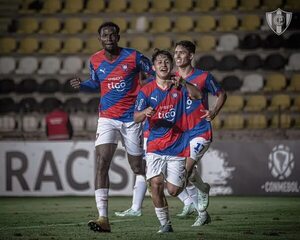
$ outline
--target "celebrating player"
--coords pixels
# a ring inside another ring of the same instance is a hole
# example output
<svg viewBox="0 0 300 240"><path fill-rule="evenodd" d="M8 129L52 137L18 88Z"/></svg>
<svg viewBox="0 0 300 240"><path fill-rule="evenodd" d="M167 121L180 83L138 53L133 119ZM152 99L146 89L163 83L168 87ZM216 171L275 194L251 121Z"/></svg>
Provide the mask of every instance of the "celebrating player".
<svg viewBox="0 0 300 240"><path fill-rule="evenodd" d="M173 60L171 55L168 51L158 50L153 55L152 60L154 69L156 73L156 79L143 87L138 95L135 107L134 120L138 123L143 122L146 118L149 122L149 130L150 132L147 143L147 152L146 156L147 170L146 175L151 184L152 200L155 207L155 211L161 226L158 233L174 232L173 231L169 217L168 204L164 194L164 180L166 180L166 186L168 191L171 196L177 196L182 189L185 179L185 159L189 154L189 134L186 130L186 114L185 112L187 100L189 95L197 99L201 99L201 92L194 86L188 83L186 84L182 83L178 87L170 81L173 64Z"/></svg>
<svg viewBox="0 0 300 240"><path fill-rule="evenodd" d="M111 22L105 22L98 28L99 39L104 49L96 53L90 58L90 79L82 82L80 78L71 79L71 85L75 88L91 88L95 89L100 88L100 93L101 97L99 107L99 115L96 139L95 144L97 157L95 183L95 199L99 215L98 219L89 221L88 225L92 230L102 232L110 232L111 228L109 223L108 216L109 168L115 151L117 146L117 135L119 132L126 149L130 166L133 171L141 181L140 187L146 189L146 183L144 179L145 170L142 163L142 124L133 122L134 106L136 97L140 88L139 83L139 72L145 72L149 74L153 74L151 61L137 51L132 49L119 47L118 42L120 38L119 31L119 26Z"/></svg>
<svg viewBox="0 0 300 240"><path fill-rule="evenodd" d="M195 45L189 41L181 41L175 44L175 52L174 57L175 63L178 69L177 75L182 77L188 82L194 84L202 93L204 99L198 100L194 100L188 99L187 104L187 120L190 137L190 156L186 162L186 167L189 179L193 184L195 186L187 186L178 196L185 205L181 214L177 214L182 217L186 216L192 213L195 207L198 212L198 216L195 222L192 226L200 226L209 222L210 222L210 217L206 211L209 201L209 184L203 182L197 169L197 165L200 165L200 160L209 147L212 140L212 131L211 122L216 116L222 107L226 100L226 94L210 73L192 67L192 62L195 52ZM208 95L209 93L216 96L216 100L213 108L209 111L208 100Z"/></svg>

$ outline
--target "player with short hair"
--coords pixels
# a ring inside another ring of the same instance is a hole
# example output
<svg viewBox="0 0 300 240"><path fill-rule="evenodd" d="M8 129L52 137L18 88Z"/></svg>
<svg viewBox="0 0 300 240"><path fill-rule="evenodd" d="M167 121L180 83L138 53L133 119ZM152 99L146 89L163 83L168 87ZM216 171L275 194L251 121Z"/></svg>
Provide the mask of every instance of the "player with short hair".
<svg viewBox="0 0 300 240"><path fill-rule="evenodd" d="M153 69L156 73L156 79L143 87L140 91L138 95L135 107L134 120L138 123L143 122L146 118L149 122L149 135L147 143L147 151L146 155L147 171L146 176L151 185L152 199L157 217L161 225L158 233L173 232L169 216L168 204L164 194L164 181L166 181L166 188L171 196L177 196L182 189L185 182L185 160L189 153L189 134L186 130L186 103L189 95L200 100L201 94L196 87L188 83L186 84L182 83L178 86L171 81L171 73L173 66L173 57L168 51L158 50L152 55ZM177 79L179 83L183 79Z"/></svg>
<svg viewBox="0 0 300 240"><path fill-rule="evenodd" d="M130 166L139 179L144 179L145 172L142 159L143 150L142 131L142 124L134 122L133 118L135 101L140 88L139 75L140 72L145 72L149 74L153 74L152 65L149 59L136 50L128 48L122 48L117 45L120 39L119 30L119 26L111 22L105 22L98 28L99 40L104 48L90 57L90 79L83 81L79 78L75 78L71 80L71 86L82 89L87 88L100 89L99 117L95 144L97 157L96 166L95 189L95 197L99 218L95 220L91 220L88 224L92 230L102 232L110 232L111 229L108 218L108 205L109 177L108 173L113 156L117 147L118 135L119 133L126 149ZM139 187L143 188L140 192L146 192L146 182Z"/></svg>
<svg viewBox="0 0 300 240"><path fill-rule="evenodd" d="M180 217L184 217L192 213L195 208L199 212L195 222L192 226L200 226L210 222L210 217L206 211L209 201L209 184L203 182L197 169L200 164L201 159L209 147L212 141L212 131L211 122L216 116L221 109L226 100L226 94L225 92L209 72L194 68L192 65L192 61L194 57L196 48L192 42L188 41L180 41L175 44L174 60L177 67L177 75L182 77L188 82L195 85L202 93L204 99L198 100L194 100L188 99L186 112L188 121L188 128L190 135L190 156L186 162L186 167L190 182L196 187L188 186L178 196L185 206L184 207L182 213L178 214ZM208 100L208 93L217 97L213 108L209 111Z"/></svg>

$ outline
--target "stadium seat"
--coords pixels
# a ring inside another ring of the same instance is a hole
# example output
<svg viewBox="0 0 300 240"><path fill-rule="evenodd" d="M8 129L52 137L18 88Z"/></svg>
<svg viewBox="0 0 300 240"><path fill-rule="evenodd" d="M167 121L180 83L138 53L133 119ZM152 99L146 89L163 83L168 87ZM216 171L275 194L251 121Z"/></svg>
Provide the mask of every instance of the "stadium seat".
<svg viewBox="0 0 300 240"><path fill-rule="evenodd" d="M106 6L105 4L105 0L88 0L86 6L85 10L84 8L84 13L95 14L99 13L104 11Z"/></svg>
<svg viewBox="0 0 300 240"><path fill-rule="evenodd" d="M94 114L87 114L86 117L86 131L90 132L94 132L92 133L96 132L97 128L98 120L98 116Z"/></svg>
<svg viewBox="0 0 300 240"><path fill-rule="evenodd" d="M236 8L238 3L237 4L237 0L219 0L218 3L218 9L222 11L230 11Z"/></svg>
<svg viewBox="0 0 300 240"><path fill-rule="evenodd" d="M251 112L260 112L264 110L267 106L267 100L265 96L263 95L252 95L247 99L246 104L244 108L244 111Z"/></svg>
<svg viewBox="0 0 300 240"><path fill-rule="evenodd" d="M63 29L61 32L62 33L71 34L75 34L81 32L83 28L83 23L82 19L78 18L66 18Z"/></svg>
<svg viewBox="0 0 300 240"><path fill-rule="evenodd" d="M41 60L41 66L39 70L38 71L39 74L57 74L60 69L60 67L61 63L59 58L54 56L52 57L46 57Z"/></svg>
<svg viewBox="0 0 300 240"><path fill-rule="evenodd" d="M210 35L203 35L201 34L196 40L197 50L201 52L210 51L215 49L216 45L216 38L214 36Z"/></svg>
<svg viewBox="0 0 300 240"><path fill-rule="evenodd" d="M143 13L148 11L149 7L149 1L147 0L131 0L130 4L130 8L128 8L128 12L137 13Z"/></svg>
<svg viewBox="0 0 300 240"><path fill-rule="evenodd" d="M293 104L291 107L291 111L298 112L300 112L300 96L296 96L294 99Z"/></svg>
<svg viewBox="0 0 300 240"><path fill-rule="evenodd" d="M61 88L59 81L56 79L51 78L43 81L39 86L39 93L43 94L47 94L56 93L60 91L60 86Z"/></svg>
<svg viewBox="0 0 300 240"><path fill-rule="evenodd" d="M237 49L239 45L239 39L237 35L229 33L230 34L224 34L220 36L219 43L217 49L219 51L231 51ZM205 42L202 43L205 44ZM208 44L209 46L209 43Z"/></svg>
<svg viewBox="0 0 300 240"><path fill-rule="evenodd" d="M86 109L88 113L98 113L99 105L99 98L97 97L93 97L95 98L92 98L86 103L87 109Z"/></svg>
<svg viewBox="0 0 300 240"><path fill-rule="evenodd" d="M30 113L34 112L39 111L39 105L35 98L33 97L25 97L27 98L22 98L19 103L18 106L19 104L19 110L23 113Z"/></svg>
<svg viewBox="0 0 300 240"><path fill-rule="evenodd" d="M212 123L212 128L215 130L221 129L222 127L222 122L221 118L217 115L213 120L211 123Z"/></svg>
<svg viewBox="0 0 300 240"><path fill-rule="evenodd" d="M84 132L85 130L85 118L86 118L85 114L81 113L73 113L75 114L70 114L70 119L74 133L74 137L75 136L79 134Z"/></svg>
<svg viewBox="0 0 300 240"><path fill-rule="evenodd" d="M255 54L251 54L244 57L242 64L242 69L245 70L255 70L260 69L263 65L263 61L260 56L261 55Z"/></svg>
<svg viewBox="0 0 300 240"><path fill-rule="evenodd" d="M239 5L239 9L242 10L250 11L256 9L260 6L260 0L241 0Z"/></svg>
<svg viewBox="0 0 300 240"><path fill-rule="evenodd" d="M22 39L22 41L20 41L20 48L19 46L18 52L22 54L30 54L38 51L39 47L39 43L37 38L29 37L25 37L27 38Z"/></svg>
<svg viewBox="0 0 300 240"><path fill-rule="evenodd" d="M86 23L86 25L83 31L83 33L94 34L98 34L98 29L100 25L104 22L103 18L89 18Z"/></svg>
<svg viewBox="0 0 300 240"><path fill-rule="evenodd" d="M0 57L0 74L9 74L15 71L16 66L16 62L15 58L7 56L8 57Z"/></svg>
<svg viewBox="0 0 300 240"><path fill-rule="evenodd" d="M83 43L81 38L73 37L65 40L63 50L62 48L61 53L72 54L77 53L81 51L83 47Z"/></svg>
<svg viewBox="0 0 300 240"><path fill-rule="evenodd" d="M127 1L125 0L111 0L109 1L108 2L108 7L106 9L107 12L114 12L119 13L117 12L122 12L126 11L127 7Z"/></svg>
<svg viewBox="0 0 300 240"><path fill-rule="evenodd" d="M300 69L300 53L295 53L291 54L288 60L288 63L285 68L287 70L295 71L299 71Z"/></svg>
<svg viewBox="0 0 300 240"><path fill-rule="evenodd" d="M141 17L136 17L131 19L130 25L130 29L129 32L142 32L142 33L147 31L149 29L150 25L150 22L149 24L148 18L147 18L143 16L139 16Z"/></svg>
<svg viewBox="0 0 300 240"><path fill-rule="evenodd" d="M50 112L56 108L57 108L62 104L60 100L54 97L48 97L44 99L43 99L41 103L40 104L40 108L43 113L47 113Z"/></svg>
<svg viewBox="0 0 300 240"><path fill-rule="evenodd" d="M250 74L244 77L243 84L241 88L241 92L255 92L259 91L263 88L264 84L263 78L262 75L254 73L255 74Z"/></svg>
<svg viewBox="0 0 300 240"><path fill-rule="evenodd" d="M62 12L68 14L72 14L77 13L82 11L84 6L84 0L65 0L65 2L64 7Z"/></svg>
<svg viewBox="0 0 300 240"><path fill-rule="evenodd" d="M217 60L214 57L214 56L209 55L205 55L199 58L199 59L195 61L195 67L203 70L210 71L216 68L218 63L217 64Z"/></svg>
<svg viewBox="0 0 300 240"><path fill-rule="evenodd" d="M130 42L130 44L131 48L135 48L141 52L143 52L147 51L150 47L150 43L147 37L141 36L136 36L135 38L134 36Z"/></svg>
<svg viewBox="0 0 300 240"><path fill-rule="evenodd" d="M283 68L285 66L286 60L282 55L275 53L267 56L264 62L264 69L269 70L279 70Z"/></svg>
<svg viewBox="0 0 300 240"><path fill-rule="evenodd" d="M38 68L38 61L36 57L24 57L19 60L18 69L16 69L15 73L20 74L32 74L36 72Z"/></svg>
<svg viewBox="0 0 300 240"><path fill-rule="evenodd" d="M218 64L218 69L222 71L230 71L234 70L239 69L241 65L240 61L237 57L236 55L224 55L220 60Z"/></svg>
<svg viewBox="0 0 300 240"><path fill-rule="evenodd" d="M113 22L119 26L120 30L121 33L126 32L128 28L128 23L126 19L127 18L117 17L115 18L113 18L112 21Z"/></svg>
<svg viewBox="0 0 300 240"><path fill-rule="evenodd" d="M236 114L232 114L225 117L223 123L223 129L227 129L236 130L243 129L245 124L245 120L243 116L244 115Z"/></svg>
<svg viewBox="0 0 300 240"><path fill-rule="evenodd" d="M221 16L219 21L219 25L217 29L219 31L223 32L227 32L235 30L238 26L238 20L236 16L232 14L228 15L223 15Z"/></svg>
<svg viewBox="0 0 300 240"><path fill-rule="evenodd" d="M85 103L84 105L80 98L76 97L74 97L66 100L63 105L64 110L68 112L69 113L74 113L81 112L85 111Z"/></svg>
<svg viewBox="0 0 300 240"><path fill-rule="evenodd" d="M38 31L39 27L39 23L37 19L38 18L33 18L25 17L27 18L22 18L19 20L18 27L19 25L17 33L28 34L34 33Z"/></svg>
<svg viewBox="0 0 300 240"><path fill-rule="evenodd" d="M285 6L287 9L300 10L300 5L299 1L295 0L286 0L286 2Z"/></svg>
<svg viewBox="0 0 300 240"><path fill-rule="evenodd" d="M271 126L269 127L274 128L286 129L291 127L291 118L290 114L277 114L273 115L273 116L271 120Z"/></svg>
<svg viewBox="0 0 300 240"><path fill-rule="evenodd" d="M171 30L171 19L169 17L163 16L157 16L159 17L155 17L152 21L152 28L150 30L151 33L163 33L167 32Z"/></svg>
<svg viewBox="0 0 300 240"><path fill-rule="evenodd" d="M228 92L234 91L238 91L241 87L243 83L237 76L233 75L228 75L230 76L227 76L223 79L221 84L225 91L230 91Z"/></svg>
<svg viewBox="0 0 300 240"><path fill-rule="evenodd" d="M83 63L80 57L72 56L68 56L70 57L66 57L62 62L62 67L60 71L60 74L75 74L80 72L82 68Z"/></svg>
<svg viewBox="0 0 300 240"><path fill-rule="evenodd" d="M195 43L195 42L192 36L188 35L177 35L176 37L176 41L186 41L184 40L189 41L190 41L194 43Z"/></svg>
<svg viewBox="0 0 300 240"><path fill-rule="evenodd" d="M31 113L33 114L27 114L23 115L22 120L22 130L27 133L32 132L36 132L40 130L40 123L41 117L40 115L36 113Z"/></svg>
<svg viewBox="0 0 300 240"><path fill-rule="evenodd" d="M271 73L266 76L266 83L264 89L264 91L280 91L284 89L285 88L287 84L286 79L284 75L280 73Z"/></svg>
<svg viewBox="0 0 300 240"><path fill-rule="evenodd" d="M0 94L8 94L15 91L15 83L13 79L9 78L5 78L3 79L4 78L0 79ZM1 67L1 63L0 65Z"/></svg>
<svg viewBox="0 0 300 240"><path fill-rule="evenodd" d="M45 0L43 4L43 8L41 9L40 13L45 14L52 14L56 13L60 11L62 6L62 2L59 0Z"/></svg>
<svg viewBox="0 0 300 240"><path fill-rule="evenodd" d="M222 112L234 112L241 111L244 105L244 100L242 96L238 95L229 95L222 109Z"/></svg>
<svg viewBox="0 0 300 240"><path fill-rule="evenodd" d="M214 30L216 27L216 21L214 17L209 15L203 16L201 16L197 17L196 21L196 25L194 31L197 32L206 32Z"/></svg>
<svg viewBox="0 0 300 240"><path fill-rule="evenodd" d="M292 49L299 49L300 47L300 33L294 33L290 35L286 41L285 46L285 48Z"/></svg>
<svg viewBox="0 0 300 240"><path fill-rule="evenodd" d="M0 106L1 106L0 110L0 114L4 114L13 113L17 111L18 109L18 108L15 102L12 98L8 97L3 97L5 98L0 98Z"/></svg>
<svg viewBox="0 0 300 240"><path fill-rule="evenodd" d="M259 16L257 15L253 15L253 14L251 15L246 15L242 17L241 22L239 29L239 30L246 31L254 31L258 29L260 29L261 24L261 20Z"/></svg>
<svg viewBox="0 0 300 240"><path fill-rule="evenodd" d="M283 36L281 35L279 36L273 33L267 36L263 42L263 44L262 44L265 49L278 49L284 47L284 45L285 41Z"/></svg>
<svg viewBox="0 0 300 240"><path fill-rule="evenodd" d="M17 127L16 116L11 114L6 114L8 115L0 115L0 132L3 133L11 132L15 131Z"/></svg>
<svg viewBox="0 0 300 240"><path fill-rule="evenodd" d="M283 1L281 0L263 0L262 2L262 6L264 9L273 11L282 6Z"/></svg>
<svg viewBox="0 0 300 240"><path fill-rule="evenodd" d="M41 26L39 33L46 34L51 34L59 32L61 29L61 24L60 19L52 17L50 18L46 18L46 19L42 21Z"/></svg>
<svg viewBox="0 0 300 240"><path fill-rule="evenodd" d="M290 96L285 94L277 94L279 95L275 95L272 97L270 105L268 109L270 111L279 111L286 110L290 108L291 100Z"/></svg>
<svg viewBox="0 0 300 240"><path fill-rule="evenodd" d="M1 37L0 40L0 53L3 54L11 53L15 51L17 46L17 42L16 42L15 38L9 37Z"/></svg>
<svg viewBox="0 0 300 240"><path fill-rule="evenodd" d="M87 39L85 43L85 46L82 51L83 53L92 54L93 54L101 49L101 46L99 40L95 37L91 37Z"/></svg>
<svg viewBox="0 0 300 240"><path fill-rule="evenodd" d="M174 5L172 9L173 11L178 12L187 12L191 10L193 6L193 0L184 0L186 1L178 0L174 0Z"/></svg>
<svg viewBox="0 0 300 240"><path fill-rule="evenodd" d="M188 32L193 30L194 26L194 22L192 17L188 16L177 16L174 22L174 26L172 30L174 32L183 33Z"/></svg>
<svg viewBox="0 0 300 240"><path fill-rule="evenodd" d="M150 3L152 3L150 11L153 12L168 12L171 8L171 0L152 0L152 2Z"/></svg>
<svg viewBox="0 0 300 240"><path fill-rule="evenodd" d="M264 114L254 114L256 115L252 115L248 116L247 121L247 129L266 129L268 127L268 123L267 118Z"/></svg>
<svg viewBox="0 0 300 240"><path fill-rule="evenodd" d="M260 36L258 34L252 33L251 34L247 34L242 40L240 44L240 48L243 49L254 49L258 48L262 45Z"/></svg>
<svg viewBox="0 0 300 240"><path fill-rule="evenodd" d="M38 89L38 84L36 80L37 79L29 78L24 78L26 79L22 79L21 82L17 85L16 90L18 93L23 94L30 94L36 92Z"/></svg>
<svg viewBox="0 0 300 240"><path fill-rule="evenodd" d="M53 54L58 53L61 49L62 44L60 39L58 38L45 38L41 43L41 47L39 51L39 53L44 54Z"/></svg>
<svg viewBox="0 0 300 240"><path fill-rule="evenodd" d="M153 39L152 46L153 49L157 48L160 49L171 49L173 46L172 39L168 36L159 35L157 36Z"/></svg>
<svg viewBox="0 0 300 240"><path fill-rule="evenodd" d="M300 115L295 115L293 118L294 124L294 128L299 129L300 127Z"/></svg>
<svg viewBox="0 0 300 240"><path fill-rule="evenodd" d="M193 11L207 12L211 10L215 7L215 0L205 0L207 1L199 0L194 0L195 4L195 8L194 6Z"/></svg>
<svg viewBox="0 0 300 240"><path fill-rule="evenodd" d="M123 37L119 40L118 45L118 46L123 47L128 47L128 42L127 38Z"/></svg>
<svg viewBox="0 0 300 240"><path fill-rule="evenodd" d="M287 90L291 91L295 91L300 92L300 74L295 73L295 74L292 75L291 79L290 84L287 89Z"/></svg>

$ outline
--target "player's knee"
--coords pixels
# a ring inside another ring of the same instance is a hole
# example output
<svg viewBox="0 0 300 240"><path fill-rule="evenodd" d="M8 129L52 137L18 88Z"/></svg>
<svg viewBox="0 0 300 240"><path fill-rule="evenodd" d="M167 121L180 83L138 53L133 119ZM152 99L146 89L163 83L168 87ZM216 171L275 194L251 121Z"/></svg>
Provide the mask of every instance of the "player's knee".
<svg viewBox="0 0 300 240"><path fill-rule="evenodd" d="M171 196L176 197L179 195L180 191L180 189L178 188L170 188L172 189L168 189L168 192Z"/></svg>

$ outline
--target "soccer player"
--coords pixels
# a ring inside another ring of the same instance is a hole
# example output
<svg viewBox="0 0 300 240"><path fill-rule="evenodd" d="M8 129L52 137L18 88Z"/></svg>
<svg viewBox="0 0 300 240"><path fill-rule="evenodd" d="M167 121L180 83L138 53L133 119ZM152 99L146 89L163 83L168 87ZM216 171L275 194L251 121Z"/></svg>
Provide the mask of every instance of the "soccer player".
<svg viewBox="0 0 300 240"><path fill-rule="evenodd" d="M105 22L98 28L99 40L104 48L90 57L90 79L83 81L79 78L75 78L70 81L72 87L82 89L87 88L100 89L99 117L95 144L97 157L96 165L95 188L95 199L99 215L98 219L89 221L88 225L92 230L102 232L110 232L111 228L109 223L108 216L109 168L117 146L118 134L120 134L128 155L128 160L132 170L143 183L139 185L146 190L146 183L144 179L145 172L142 159L143 149L142 134L142 124L134 122L133 118L135 101L140 88L139 81L139 73L144 72L149 74L153 74L152 65L149 59L144 56L139 52L133 49L119 47L118 42L120 38L119 31L119 26L111 22Z"/></svg>
<svg viewBox="0 0 300 240"><path fill-rule="evenodd" d="M169 216L168 204L164 194L164 179L166 182L166 188L171 196L177 196L182 189L185 181L185 160L189 153L189 134L187 131L186 114L185 112L187 100L189 95L194 98L201 99L201 92L194 86L188 83L186 84L182 83L178 86L170 81L173 64L173 60L172 56L168 51L158 50L152 56L153 69L156 73L156 79L143 87L140 91L138 95L135 107L134 120L138 123L148 120L150 132L147 143L147 151L146 155L147 171L146 176L151 185L152 199L157 217L161 225L158 233L173 232ZM181 79L177 79L179 83Z"/></svg>
<svg viewBox="0 0 300 240"><path fill-rule="evenodd" d="M196 68L192 67L192 62L195 52L195 45L189 41L181 41L175 44L174 60L177 67L177 75L182 77L188 82L194 84L202 93L204 99L198 100L194 100L188 99L186 112L187 110L188 127L190 135L190 157L187 158L186 165L187 173L190 181L193 185L188 186L182 191L178 197L185 204L182 213L178 214L181 218L192 213L195 207L198 212L198 216L195 222L192 226L200 226L210 222L210 217L206 211L209 201L209 184L203 182L197 169L197 165L200 165L200 160L209 147L212 140L212 132L211 121L214 119L221 109L226 100L226 93L216 81L210 73ZM208 100L208 93L217 97L213 108L209 111Z"/></svg>

